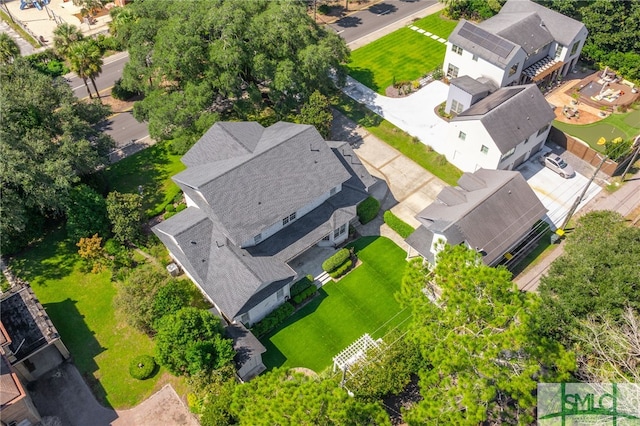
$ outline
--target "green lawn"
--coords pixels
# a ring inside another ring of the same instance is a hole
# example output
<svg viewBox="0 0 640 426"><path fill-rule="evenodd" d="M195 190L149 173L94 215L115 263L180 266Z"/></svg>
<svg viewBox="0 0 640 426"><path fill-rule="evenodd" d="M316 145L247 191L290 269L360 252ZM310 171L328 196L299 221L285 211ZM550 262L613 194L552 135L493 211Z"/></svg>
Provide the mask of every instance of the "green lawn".
<svg viewBox="0 0 640 426"><path fill-rule="evenodd" d="M180 161L181 156L169 154L166 142L162 142L143 150L108 167L102 173L110 191L128 192L137 193L139 185L143 187L145 208L148 217L152 217L162 213L164 209L181 190L170 178L186 168Z"/></svg>
<svg viewBox="0 0 640 426"><path fill-rule="evenodd" d="M441 66L445 55L445 44L412 30L406 26L394 32L352 52L349 67L351 76L380 94L385 94L385 89L395 82L415 80ZM458 22L441 18L439 12L417 21L412 24L445 39L446 40Z"/></svg>
<svg viewBox="0 0 640 426"><path fill-rule="evenodd" d="M462 173L459 169L447 161L444 156L430 149L425 145L391 123L383 119L362 105L342 93L333 100L333 106L356 123L366 128L369 132L393 147L428 171L450 185L455 186Z"/></svg>
<svg viewBox="0 0 640 426"><path fill-rule="evenodd" d="M142 381L131 378L128 371L130 360L140 354L154 355L154 345L153 340L129 326L114 312L113 301L116 291L109 272L98 274L88 274L81 271L77 248L64 240L64 229L50 233L36 246L23 254L11 264L18 276L29 281L34 291L58 330L65 344L72 354L74 362L100 402L104 405L116 408L128 408L140 402L157 390L157 384L164 372L163 368L152 378Z"/></svg>
<svg viewBox="0 0 640 426"><path fill-rule="evenodd" d="M319 295L303 308L297 312L275 331L261 339L268 351L262 356L269 369L280 366L291 367L305 367L319 372L332 365L332 358L365 333L371 334L374 339L382 337L394 327L405 328L408 324L410 310L401 310L393 295L399 290L404 269L406 253L389 239L381 237L364 237L355 242L355 247L362 264L339 281L327 284L319 291Z"/></svg>
<svg viewBox="0 0 640 426"><path fill-rule="evenodd" d="M595 150L602 152L604 148L596 143L600 137L604 137L609 140L619 137L625 139L629 139L639 134L640 124L640 109L636 109L624 114L612 114L600 121L595 123L583 125L576 125L554 121L554 126L560 130L570 135L580 139L587 143Z"/></svg>

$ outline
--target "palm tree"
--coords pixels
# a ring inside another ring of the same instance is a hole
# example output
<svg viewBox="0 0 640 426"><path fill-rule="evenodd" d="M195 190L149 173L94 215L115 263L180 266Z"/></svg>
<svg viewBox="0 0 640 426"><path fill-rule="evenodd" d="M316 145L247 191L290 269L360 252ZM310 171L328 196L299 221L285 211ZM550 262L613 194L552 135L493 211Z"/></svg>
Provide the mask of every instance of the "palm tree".
<svg viewBox="0 0 640 426"><path fill-rule="evenodd" d="M67 59L74 43L83 40L83 35L80 29L74 25L65 23L61 23L53 32L54 37L53 41L55 50L61 55Z"/></svg>
<svg viewBox="0 0 640 426"><path fill-rule="evenodd" d="M16 42L9 35L5 33L0 33L0 64L5 65L13 62L16 58L20 56L20 49Z"/></svg>
<svg viewBox="0 0 640 426"><path fill-rule="evenodd" d="M91 80L94 89L97 97L100 98L95 79L102 71L103 59L99 48L97 44L94 40L82 40L73 45L69 53L69 58L71 70L75 72L84 82L90 98L93 98L87 82L87 78Z"/></svg>

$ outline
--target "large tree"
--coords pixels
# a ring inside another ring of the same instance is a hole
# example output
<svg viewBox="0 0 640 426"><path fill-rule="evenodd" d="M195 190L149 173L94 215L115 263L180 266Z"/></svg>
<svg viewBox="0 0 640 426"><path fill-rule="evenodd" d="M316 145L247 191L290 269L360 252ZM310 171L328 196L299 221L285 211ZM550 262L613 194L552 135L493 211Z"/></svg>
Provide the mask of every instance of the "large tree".
<svg viewBox="0 0 640 426"><path fill-rule="evenodd" d="M96 84L95 79L102 71L103 61L99 46L94 40L83 40L73 44L67 56L69 60L71 69L83 80L88 93L89 97L93 98L92 94L87 83L87 79L91 80L97 98L101 98Z"/></svg>
<svg viewBox="0 0 640 426"><path fill-rule="evenodd" d="M3 32L4 33L0 33L0 65L11 64L15 59L19 57L21 52L19 47L13 38L11 38L8 34Z"/></svg>
<svg viewBox="0 0 640 426"><path fill-rule="evenodd" d="M339 388L336 381L311 377L298 372L277 369L236 387L230 411L239 425L273 424L284 425L386 425L391 423L379 403L363 403L348 396L346 390Z"/></svg>
<svg viewBox="0 0 640 426"><path fill-rule="evenodd" d="M66 23L62 23L53 31L54 39L53 37L54 49L62 56L67 58L73 45L84 38L81 30L74 25Z"/></svg>
<svg viewBox="0 0 640 426"><path fill-rule="evenodd" d="M64 207L67 220L66 227L68 237L74 241L78 241L81 238L97 234L106 238L109 234L109 223L106 211L106 202L104 198L90 187L86 185L82 184L75 187L70 191Z"/></svg>
<svg viewBox="0 0 640 426"><path fill-rule="evenodd" d="M135 108L135 118L148 120L152 137L169 137L177 129L191 126L202 113L232 108L244 120L267 107L272 108L280 119L294 112L297 105L305 103L316 89L325 94L335 85L333 78L344 79L348 50L343 40L315 24L309 17L303 2L258 0L241 2L227 0L207 1L193 1L187 9L180 1L150 2L137 2L130 6L135 18L118 22L117 33L128 35L130 60L124 71L123 86L145 93L146 97Z"/></svg>
<svg viewBox="0 0 640 426"><path fill-rule="evenodd" d="M547 275L542 277L539 292L543 302L537 320L539 332L555 339L568 343L573 340L572 335L578 321L586 319L589 314L601 315L605 314L618 321L627 305L640 313L640 269L637 261L640 257L640 229L628 226L624 217L613 211L597 211L586 214L579 219L573 232L568 235L564 250L564 254L553 262Z"/></svg>
<svg viewBox="0 0 640 426"><path fill-rule="evenodd" d="M536 296L519 292L506 269L489 267L482 264L480 254L461 245L445 247L438 257L438 263L432 272L425 271L420 261L413 262L404 278L399 299L404 305L412 307L413 319L409 334L421 348L423 356L431 367L420 370L420 389L424 399L404 416L409 423L462 425L532 423L534 419L536 382L568 380L568 371L574 368L575 358L559 345L551 341L539 338L529 328L529 319L537 309ZM436 305L426 295L440 294Z"/></svg>
<svg viewBox="0 0 640 426"><path fill-rule="evenodd" d="M142 198L139 194L127 193L121 193L114 191L108 194L106 202L107 214L112 225L112 229L116 239L122 243L131 243L136 241L140 235L141 231L141 224L143 219Z"/></svg>
<svg viewBox="0 0 640 426"><path fill-rule="evenodd" d="M31 237L39 217L59 216L63 211L67 193L82 175L87 175L106 162L108 150L114 144L110 137L94 129L93 125L108 115L108 108L76 101L69 86L62 80L55 80L36 71L25 61L18 59L12 64L0 67L0 115L2 122L0 129L0 177L2 184L2 196L0 200L0 231L3 254L17 249Z"/></svg>

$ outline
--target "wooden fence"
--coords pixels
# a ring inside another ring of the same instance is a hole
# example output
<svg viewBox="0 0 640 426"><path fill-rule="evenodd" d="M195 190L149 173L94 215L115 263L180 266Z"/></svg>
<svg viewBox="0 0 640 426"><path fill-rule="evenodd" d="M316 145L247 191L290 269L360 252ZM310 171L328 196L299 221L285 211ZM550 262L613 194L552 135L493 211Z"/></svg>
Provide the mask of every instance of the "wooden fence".
<svg viewBox="0 0 640 426"><path fill-rule="evenodd" d="M576 139L556 128L552 126L549 136L550 140L595 167L596 167L600 164L602 154L597 152L586 144ZM607 160L601 168L601 172L609 176L614 176L620 167L620 164L611 160Z"/></svg>

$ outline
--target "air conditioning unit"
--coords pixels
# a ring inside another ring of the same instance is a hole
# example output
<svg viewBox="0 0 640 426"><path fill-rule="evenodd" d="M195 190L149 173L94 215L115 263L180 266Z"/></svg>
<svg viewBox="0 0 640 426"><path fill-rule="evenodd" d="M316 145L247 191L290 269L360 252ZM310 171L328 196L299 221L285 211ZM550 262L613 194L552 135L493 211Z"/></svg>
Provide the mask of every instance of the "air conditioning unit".
<svg viewBox="0 0 640 426"><path fill-rule="evenodd" d="M176 263L170 263L166 268L168 272L172 277L176 277L180 275L180 269Z"/></svg>

